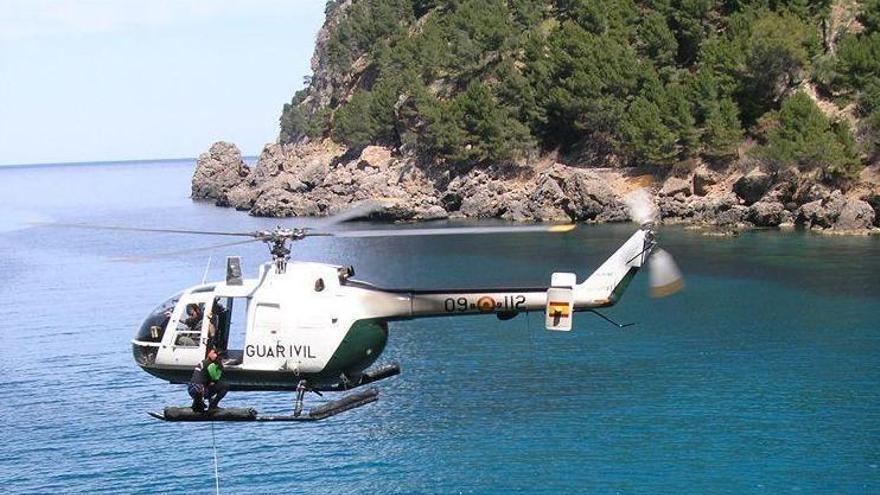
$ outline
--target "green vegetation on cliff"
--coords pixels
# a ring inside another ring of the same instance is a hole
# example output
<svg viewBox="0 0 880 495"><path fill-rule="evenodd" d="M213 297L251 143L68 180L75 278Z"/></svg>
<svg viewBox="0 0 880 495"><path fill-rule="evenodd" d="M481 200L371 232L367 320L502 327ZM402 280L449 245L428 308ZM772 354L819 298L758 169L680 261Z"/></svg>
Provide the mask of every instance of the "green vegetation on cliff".
<svg viewBox="0 0 880 495"><path fill-rule="evenodd" d="M281 141L328 136L351 147L374 143L395 147L455 166L524 159L534 153L559 149L574 161L603 163L609 156L627 162L669 167L698 157L721 163L735 158L742 143L750 137L758 142L751 155L781 167L791 165L819 169L829 178L850 176L877 153L880 126L880 0L869 0L856 5L858 29L835 29L831 1L767 0L356 0L327 2L328 16L336 18L325 41L316 78L334 83L311 86L297 94L281 115ZM856 126L827 117L801 87L808 82L840 106L857 102ZM308 98L321 92L321 105Z"/></svg>

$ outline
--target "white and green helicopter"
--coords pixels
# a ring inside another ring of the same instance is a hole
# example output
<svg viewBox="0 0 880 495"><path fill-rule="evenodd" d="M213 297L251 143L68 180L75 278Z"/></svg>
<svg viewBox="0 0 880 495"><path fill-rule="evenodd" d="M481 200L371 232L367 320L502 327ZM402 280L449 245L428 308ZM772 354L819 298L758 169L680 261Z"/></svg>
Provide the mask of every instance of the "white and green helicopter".
<svg viewBox="0 0 880 495"><path fill-rule="evenodd" d="M652 294L665 296L683 287L682 276L669 255L657 248L652 210L643 199L632 209L644 211L640 228L589 276L579 282L574 272L553 272L546 287L418 290L380 287L353 278L354 268L319 263L291 261L289 243L315 236L354 237L411 236L537 232L564 233L574 229L575 225L543 225L504 227L414 228L391 230L334 230L335 223L361 217L378 207L374 204L362 205L311 228L280 228L250 232L214 232L156 229L124 229L152 232L249 237L246 242L264 241L270 248L272 260L261 265L256 279L242 279L239 257L228 257L226 280L189 287L160 305L145 320L131 343L135 361L144 371L172 383L186 383L211 346L220 350L225 369L223 379L231 390L298 391L293 416L261 416L251 409L223 409L212 414L195 413L189 408L169 408L154 417L175 421L229 420L290 421L316 420L377 400L377 391L373 388L301 413L304 392L345 391L400 373L394 363L369 370L382 353L388 340L389 323L409 319L484 314L506 320L525 312L544 312L547 330L571 331L573 313L612 306L619 300L632 278L650 257ZM230 330L234 323L244 328L244 340L238 349L231 345ZM185 323L189 312L202 316L199 324ZM237 314L244 322L232 322Z"/></svg>

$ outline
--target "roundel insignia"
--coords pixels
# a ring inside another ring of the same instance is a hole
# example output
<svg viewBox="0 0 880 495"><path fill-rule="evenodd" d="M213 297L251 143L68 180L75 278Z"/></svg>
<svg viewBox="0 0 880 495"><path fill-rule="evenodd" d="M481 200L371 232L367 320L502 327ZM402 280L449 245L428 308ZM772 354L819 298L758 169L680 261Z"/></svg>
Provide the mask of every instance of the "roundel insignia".
<svg viewBox="0 0 880 495"><path fill-rule="evenodd" d="M495 300L491 297L487 296L482 296L477 301L477 307L479 311L484 312L490 312L494 310L496 306Z"/></svg>

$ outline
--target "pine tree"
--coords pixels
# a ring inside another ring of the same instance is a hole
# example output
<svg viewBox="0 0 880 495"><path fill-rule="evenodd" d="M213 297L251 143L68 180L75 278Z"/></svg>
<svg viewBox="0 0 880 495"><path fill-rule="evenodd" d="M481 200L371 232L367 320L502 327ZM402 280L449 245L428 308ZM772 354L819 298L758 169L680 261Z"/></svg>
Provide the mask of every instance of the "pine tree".
<svg viewBox="0 0 880 495"><path fill-rule="evenodd" d="M626 118L621 127L624 149L630 149L637 159L645 160L656 165L671 165L677 161L678 153L676 144L677 140L675 133L669 130L663 121L660 108L644 96L639 96L629 107Z"/></svg>
<svg viewBox="0 0 880 495"><path fill-rule="evenodd" d="M802 92L798 92L786 99L779 111L772 112L765 117L762 127L767 129L764 138L765 144L757 148L755 153L776 167L797 166L802 169L822 169L830 176L848 176L856 173L860 165L856 157L850 131L844 124L831 122L821 111L809 96Z"/></svg>
<svg viewBox="0 0 880 495"><path fill-rule="evenodd" d="M354 95L350 101L336 112L332 137L350 147L357 148L371 143L375 133L374 123L370 117L371 103L371 93L367 91L361 91Z"/></svg>
<svg viewBox="0 0 880 495"><path fill-rule="evenodd" d="M705 123L705 129L702 139L704 146L704 153L711 159L725 161L735 158L737 149L741 142L743 133L740 124L737 107L731 99L726 98L708 107Z"/></svg>

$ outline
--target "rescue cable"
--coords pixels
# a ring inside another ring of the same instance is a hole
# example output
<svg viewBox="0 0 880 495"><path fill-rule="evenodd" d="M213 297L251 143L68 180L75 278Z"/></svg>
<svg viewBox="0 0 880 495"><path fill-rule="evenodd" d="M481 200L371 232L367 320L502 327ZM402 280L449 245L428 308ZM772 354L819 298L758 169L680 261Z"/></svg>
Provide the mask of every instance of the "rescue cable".
<svg viewBox="0 0 880 495"><path fill-rule="evenodd" d="M214 430L214 423L215 422L211 421L211 428L212 442L214 462L215 486L215 491L216 495L220 495L219 484L219 480L218 459L216 445L216 440Z"/></svg>
<svg viewBox="0 0 880 495"><path fill-rule="evenodd" d="M214 421L211 422L211 430L213 454L215 482L215 491L216 495L220 495L219 484L219 478L218 459L216 445L216 439L214 429ZM202 284L205 284L213 258L213 249L209 254L209 255L203 275L202 280Z"/></svg>

